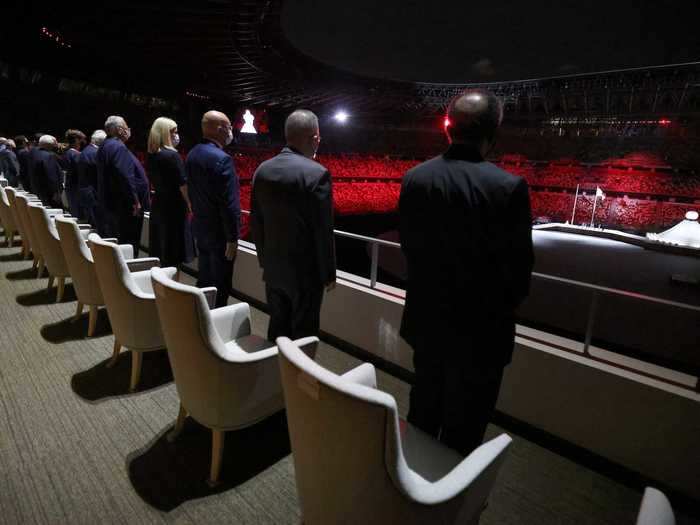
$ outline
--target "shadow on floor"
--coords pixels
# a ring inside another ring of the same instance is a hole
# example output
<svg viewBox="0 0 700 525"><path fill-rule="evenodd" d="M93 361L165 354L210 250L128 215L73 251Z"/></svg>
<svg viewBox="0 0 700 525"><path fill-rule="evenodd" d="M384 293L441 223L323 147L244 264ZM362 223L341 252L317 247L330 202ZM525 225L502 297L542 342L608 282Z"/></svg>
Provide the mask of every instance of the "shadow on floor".
<svg viewBox="0 0 700 525"><path fill-rule="evenodd" d="M16 253L0 255L0 262L6 262L19 261L23 260L23 258L20 251Z"/></svg>
<svg viewBox="0 0 700 525"><path fill-rule="evenodd" d="M224 453L219 484L212 489L207 483L211 459L211 431L188 417L182 432L172 444L165 437L172 427L162 432L143 449L128 455L127 464L130 480L135 490L144 501L162 511L168 512L187 501L226 491L241 485L270 467L291 453L285 413L282 411L251 427L225 433ZM173 419L177 413L177 408L173 406Z"/></svg>
<svg viewBox="0 0 700 525"><path fill-rule="evenodd" d="M51 343L58 344L65 342L86 339L89 321L89 317L87 313L83 313L76 321L73 316L57 323L44 325L40 330L41 334L45 340ZM102 308L98 310L97 320L94 335L89 339L111 335L112 331L108 316L106 309Z"/></svg>
<svg viewBox="0 0 700 525"><path fill-rule="evenodd" d="M129 389L132 361L131 352L122 350L116 364L110 368L106 366L111 359L106 359L87 370L76 374L71 379L71 387L78 396L89 402L97 402L111 397L129 395ZM173 377L166 349L143 353L143 358L140 382L136 394L162 386L173 381Z"/></svg>
<svg viewBox="0 0 700 525"><path fill-rule="evenodd" d="M33 279L37 278L37 268L30 267L25 269L6 273L5 275L8 280L24 280Z"/></svg>
<svg viewBox="0 0 700 525"><path fill-rule="evenodd" d="M16 299L17 303L23 306L42 306L56 303L57 293L57 288L55 284L50 290L43 286L41 289L25 294L19 295ZM64 291L64 295L61 304L78 300L73 287L71 283L66 283Z"/></svg>

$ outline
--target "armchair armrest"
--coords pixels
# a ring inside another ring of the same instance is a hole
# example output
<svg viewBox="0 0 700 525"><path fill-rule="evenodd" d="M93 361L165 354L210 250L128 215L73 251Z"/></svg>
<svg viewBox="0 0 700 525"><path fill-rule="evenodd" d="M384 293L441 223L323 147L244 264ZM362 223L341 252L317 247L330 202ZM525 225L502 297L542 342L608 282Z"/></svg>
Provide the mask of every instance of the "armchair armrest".
<svg viewBox="0 0 700 525"><path fill-rule="evenodd" d="M78 227L81 230L89 230L91 229L91 225L89 224L80 224L79 222Z"/></svg>
<svg viewBox="0 0 700 525"><path fill-rule="evenodd" d="M201 289L205 297L210 309L211 310L215 309L217 291L217 287L206 287Z"/></svg>
<svg viewBox="0 0 700 525"><path fill-rule="evenodd" d="M51 208L47 208L46 211L49 216L59 215L63 215L69 218L70 218L70 215L66 213L63 209Z"/></svg>
<svg viewBox="0 0 700 525"><path fill-rule="evenodd" d="M125 260L133 260L134 253L133 252L133 246L129 244L125 244L121 245L117 245L122 255ZM116 242L116 238L115 241L113 242Z"/></svg>
<svg viewBox="0 0 700 525"><path fill-rule="evenodd" d="M224 343L251 334L250 317L250 306L246 303L238 303L210 310L211 320L219 336Z"/></svg>
<svg viewBox="0 0 700 525"><path fill-rule="evenodd" d="M155 257L150 257L146 258L127 259L125 262L130 272L137 272L142 271L149 270L154 267L160 266L160 262L159 258Z"/></svg>
<svg viewBox="0 0 700 525"><path fill-rule="evenodd" d="M372 388L377 388L377 384L375 367L369 363L364 363L345 373L341 376L342 378L352 382Z"/></svg>
<svg viewBox="0 0 700 525"><path fill-rule="evenodd" d="M105 242L118 243L118 239L115 237L113 238L103 238L101 239ZM132 258L134 257L130 257L128 258ZM126 246L125 244L124 246Z"/></svg>
<svg viewBox="0 0 700 525"><path fill-rule="evenodd" d="M154 298L154 293L152 283L150 270L145 270L141 271L131 272L131 278L138 288L143 295L138 297L145 298ZM177 268L171 267L161 269L172 280L177 272Z"/></svg>
<svg viewBox="0 0 700 525"><path fill-rule="evenodd" d="M453 499L469 488L473 481L494 461L501 461L505 458L504 453L513 440L506 434L501 435L480 446L458 464L447 474L435 482L410 487L403 487L404 491L415 501L422 504L431 505L441 504ZM494 467L498 470L498 464Z"/></svg>

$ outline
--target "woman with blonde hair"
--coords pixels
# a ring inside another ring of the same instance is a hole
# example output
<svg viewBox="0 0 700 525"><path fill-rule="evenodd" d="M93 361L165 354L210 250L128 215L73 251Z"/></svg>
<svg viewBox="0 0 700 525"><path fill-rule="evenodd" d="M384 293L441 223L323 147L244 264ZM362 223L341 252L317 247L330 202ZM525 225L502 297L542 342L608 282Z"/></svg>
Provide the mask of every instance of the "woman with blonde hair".
<svg viewBox="0 0 700 525"><path fill-rule="evenodd" d="M190 261L194 256L194 244L189 223L191 208L187 187L184 164L176 148L179 143L177 123L169 118L159 117L154 121L149 134L147 147L148 153L146 164L149 177L153 190L149 229L149 255L159 257L163 266L177 266L181 263Z"/></svg>

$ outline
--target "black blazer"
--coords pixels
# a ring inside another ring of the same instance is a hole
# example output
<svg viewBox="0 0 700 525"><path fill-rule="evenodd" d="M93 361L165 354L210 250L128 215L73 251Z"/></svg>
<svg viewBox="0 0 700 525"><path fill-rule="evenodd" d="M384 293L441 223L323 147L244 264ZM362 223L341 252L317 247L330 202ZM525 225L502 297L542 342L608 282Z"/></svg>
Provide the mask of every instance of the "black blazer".
<svg viewBox="0 0 700 525"><path fill-rule="evenodd" d="M295 290L306 287L319 287L335 281L335 248L333 232L333 205L330 173L325 167L285 146L277 156L262 163L253 175L251 202L251 228L265 282L272 287Z"/></svg>
<svg viewBox="0 0 700 525"><path fill-rule="evenodd" d="M468 347L480 347L478 359L493 364L506 364L511 359L514 337L514 310L528 294L531 273L534 261L531 233L531 217L528 187L524 179L512 175L484 160L475 149L462 145L451 145L447 152L408 171L403 180L399 206L401 246L407 260L408 276L406 301L400 334L415 348L426 342L443 338L447 341L461 340Z"/></svg>

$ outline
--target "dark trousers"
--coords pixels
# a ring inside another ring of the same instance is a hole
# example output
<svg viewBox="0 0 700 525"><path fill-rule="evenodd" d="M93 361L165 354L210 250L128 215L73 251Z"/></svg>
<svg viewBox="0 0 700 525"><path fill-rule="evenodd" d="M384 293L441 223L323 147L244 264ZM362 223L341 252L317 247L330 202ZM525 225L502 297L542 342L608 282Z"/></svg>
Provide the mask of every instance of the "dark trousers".
<svg viewBox="0 0 700 525"><path fill-rule="evenodd" d="M105 212L104 221L102 225L102 231L98 231L102 237L117 237L119 244L132 244L134 252L134 257L138 257L143 223L143 215L135 216L129 212L117 214L110 212Z"/></svg>
<svg viewBox="0 0 700 525"><path fill-rule="evenodd" d="M232 289L232 281L234 265L234 261L227 260L225 256L226 245L226 241L213 241L209 239L198 240L198 275L197 286L201 288L213 286L217 288L216 303L216 308L226 306Z"/></svg>
<svg viewBox="0 0 700 525"><path fill-rule="evenodd" d="M491 418L499 393L504 367L471 362L468 358L458 354L460 350L468 352L463 341L453 341L449 343L433 343L420 348L414 347L414 358L415 380L410 393L410 407L407 419L409 423L438 439L447 446L466 456L482 443L486 428ZM455 353L448 351L451 346Z"/></svg>
<svg viewBox="0 0 700 525"><path fill-rule="evenodd" d="M318 335L320 326L320 312L323 295L323 287L317 287L294 290L284 289L266 285L266 297L270 318L267 339L273 342L280 336L286 336L293 340L302 337Z"/></svg>

